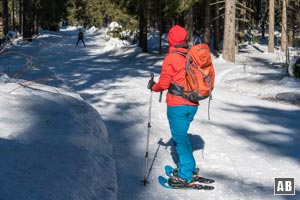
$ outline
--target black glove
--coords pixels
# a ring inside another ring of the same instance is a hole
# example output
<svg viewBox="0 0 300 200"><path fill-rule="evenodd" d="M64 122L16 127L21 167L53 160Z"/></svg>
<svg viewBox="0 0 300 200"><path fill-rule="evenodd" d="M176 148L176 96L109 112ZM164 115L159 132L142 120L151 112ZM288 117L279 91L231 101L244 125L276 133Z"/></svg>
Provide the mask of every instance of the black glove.
<svg viewBox="0 0 300 200"><path fill-rule="evenodd" d="M152 92L152 88L155 83L156 85L156 82L152 79L150 79L147 86L147 89L150 89Z"/></svg>

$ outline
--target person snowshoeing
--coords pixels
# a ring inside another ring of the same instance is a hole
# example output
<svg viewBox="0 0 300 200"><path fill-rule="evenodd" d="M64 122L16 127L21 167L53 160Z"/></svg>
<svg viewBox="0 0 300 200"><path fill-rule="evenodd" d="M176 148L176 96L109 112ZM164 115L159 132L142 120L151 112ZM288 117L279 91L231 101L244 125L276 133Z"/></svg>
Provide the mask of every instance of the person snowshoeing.
<svg viewBox="0 0 300 200"><path fill-rule="evenodd" d="M167 38L169 45L168 52L164 59L160 76L157 84L154 80L149 80L148 85L148 89L156 92L160 92L168 89L168 93L166 94L167 112L167 116L171 133L172 139L175 145L176 152L178 157L177 169L173 176L169 178L168 182L170 186L179 187L185 187L190 184L192 184L193 178L193 174L197 173L196 165L191 144L189 139L188 132L189 127L198 109L198 103L189 101L180 96L169 93L175 88L172 82L183 86L185 77L186 58L178 53L172 53L178 51L186 54L188 50L188 46L186 40L188 32L179 25L174 25L169 31Z"/></svg>

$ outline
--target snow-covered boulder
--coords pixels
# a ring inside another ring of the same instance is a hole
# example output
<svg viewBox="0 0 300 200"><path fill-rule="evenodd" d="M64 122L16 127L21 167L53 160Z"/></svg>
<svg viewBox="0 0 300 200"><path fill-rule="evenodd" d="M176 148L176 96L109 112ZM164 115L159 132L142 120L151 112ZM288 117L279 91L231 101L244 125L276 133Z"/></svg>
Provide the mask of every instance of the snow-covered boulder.
<svg viewBox="0 0 300 200"><path fill-rule="evenodd" d="M111 145L108 140L108 133L105 125L98 113L77 94L66 90L30 82L11 80L6 76L1 76L0 83L0 94L1 98L0 105L0 178L0 199L63 200L70 199L74 200L89 199L116 199L117 189L116 167Z"/></svg>

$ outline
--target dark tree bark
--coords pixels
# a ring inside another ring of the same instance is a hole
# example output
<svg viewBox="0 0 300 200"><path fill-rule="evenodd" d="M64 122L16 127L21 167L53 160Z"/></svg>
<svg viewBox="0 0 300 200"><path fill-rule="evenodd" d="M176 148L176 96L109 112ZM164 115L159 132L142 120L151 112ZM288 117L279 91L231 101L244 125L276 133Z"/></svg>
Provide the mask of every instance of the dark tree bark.
<svg viewBox="0 0 300 200"><path fill-rule="evenodd" d="M148 52L147 37L147 9L147 0L140 0L140 6L139 11L140 9L139 18L139 24L140 38L139 37L140 44L141 49L142 47L142 52Z"/></svg>
<svg viewBox="0 0 300 200"><path fill-rule="evenodd" d="M1 37L5 36L8 32L8 2L7 0L4 0L0 1L0 37Z"/></svg>
<svg viewBox="0 0 300 200"><path fill-rule="evenodd" d="M23 3L23 40L32 41L32 11L31 13L32 7L32 1L30 0L25 0Z"/></svg>
<svg viewBox="0 0 300 200"><path fill-rule="evenodd" d="M23 0L19 0L19 30L22 35L23 33Z"/></svg>
<svg viewBox="0 0 300 200"><path fill-rule="evenodd" d="M3 28L4 34L5 36L8 32L9 27L9 23L8 8L8 0L4 0L2 1L3 3Z"/></svg>
<svg viewBox="0 0 300 200"><path fill-rule="evenodd" d="M214 29L214 50L215 50L219 51L220 49L220 16L219 7L220 7L219 3L218 3L214 5L214 19L213 23ZM218 0L216 0L217 3Z"/></svg>
<svg viewBox="0 0 300 200"><path fill-rule="evenodd" d="M210 45L211 31L211 11L210 6L211 0L205 0L205 9L206 7L205 11L204 24L204 43L208 44L209 45Z"/></svg>
<svg viewBox="0 0 300 200"><path fill-rule="evenodd" d="M238 28L238 39L239 43L244 43L245 41L245 34L244 30L245 30L246 12L247 14L246 9L246 0L242 0L241 2L242 6L239 12L240 14L238 24L239 25Z"/></svg>

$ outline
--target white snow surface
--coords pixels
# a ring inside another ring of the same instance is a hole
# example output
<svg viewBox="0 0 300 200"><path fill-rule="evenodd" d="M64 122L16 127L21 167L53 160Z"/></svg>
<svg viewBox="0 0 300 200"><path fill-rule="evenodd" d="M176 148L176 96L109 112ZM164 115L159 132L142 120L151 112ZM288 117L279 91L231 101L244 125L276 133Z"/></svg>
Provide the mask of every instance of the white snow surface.
<svg viewBox="0 0 300 200"><path fill-rule="evenodd" d="M170 138L164 93L162 103L158 103L159 93L153 93L151 108L151 125L149 141L149 156L146 176L149 183L145 186L140 182L144 179L145 157L150 96L150 91L146 89L150 72L155 73L155 81L159 77L163 56L153 53L141 53L140 49L123 42L105 40L105 30L85 30L85 40L87 47L75 47L78 31L73 28L65 28L58 32L43 32L31 42L18 41L1 52L0 63L0 200L106 200L117 199L124 200L203 199L208 200L263 199L300 199L300 107L299 80L287 75L286 69L281 69L277 53L267 53L266 46L246 45L241 48L235 63L225 62L221 56L213 58L217 77L210 108L210 120L208 120L208 101L201 102L198 112L189 130L190 137L198 167L201 175L215 179L215 191L177 190L166 189L160 186L157 179L159 175L164 175L164 165L176 165L176 154ZM274 177L295 178L296 188L296 196L274 196Z"/></svg>

